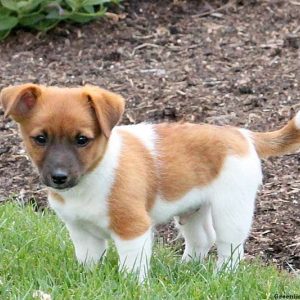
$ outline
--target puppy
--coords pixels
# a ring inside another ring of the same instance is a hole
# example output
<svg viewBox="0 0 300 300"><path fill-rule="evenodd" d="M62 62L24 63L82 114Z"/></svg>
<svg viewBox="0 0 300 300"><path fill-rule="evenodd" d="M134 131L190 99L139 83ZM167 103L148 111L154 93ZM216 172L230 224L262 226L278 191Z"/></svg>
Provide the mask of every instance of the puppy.
<svg viewBox="0 0 300 300"><path fill-rule="evenodd" d="M105 254L109 237L114 240L119 256L120 269L137 272L141 282L147 276L152 248L152 228L157 224L166 222L176 216L179 228L185 240L185 248L182 260L204 259L212 245L216 243L218 254L217 269L225 264L232 269L243 256L243 245L249 233L253 215L256 193L262 181L260 158L284 154L296 150L300 144L300 113L278 132L257 133L235 127L191 124L142 124L126 126L116 126L121 118L124 110L124 101L121 96L94 86L71 88L48 87L34 84L24 84L3 89L0 96L6 116L11 115L18 124L28 153L39 172L42 183L48 187L50 205L65 223L74 245L78 261L91 266Z"/></svg>

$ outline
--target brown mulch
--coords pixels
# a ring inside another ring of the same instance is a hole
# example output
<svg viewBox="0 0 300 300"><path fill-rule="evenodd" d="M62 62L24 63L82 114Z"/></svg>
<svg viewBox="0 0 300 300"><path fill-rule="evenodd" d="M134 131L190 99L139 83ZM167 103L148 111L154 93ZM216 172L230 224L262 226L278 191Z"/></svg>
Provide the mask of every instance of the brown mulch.
<svg viewBox="0 0 300 300"><path fill-rule="evenodd" d="M273 129L285 124L294 112L300 109L300 10L299 1L272 0L268 1L232 1L228 3L220 1L136 1L123 2L121 9L114 9L121 18L107 18L84 26L63 24L46 35L19 30L0 44L0 88L13 84L28 82L71 86L89 83L98 85L122 94L127 100L127 109L123 119L124 124L146 121L155 122L184 120L194 122L206 122L216 124L229 124L260 131ZM264 184L258 196L253 227L246 245L247 257L260 257L265 261L274 263L289 270L300 270L300 256L299 153L263 161ZM19 201L35 201L41 206L45 205L45 193L25 153L22 149L15 124L9 119L4 120L0 110L0 202L12 197ZM160 233L169 242L176 236L169 225L158 228Z"/></svg>

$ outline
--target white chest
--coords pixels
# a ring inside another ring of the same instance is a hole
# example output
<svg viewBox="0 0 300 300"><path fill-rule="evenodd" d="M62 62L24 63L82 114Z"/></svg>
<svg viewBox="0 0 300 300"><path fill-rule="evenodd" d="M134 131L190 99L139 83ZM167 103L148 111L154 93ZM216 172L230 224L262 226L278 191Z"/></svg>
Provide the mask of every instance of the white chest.
<svg viewBox="0 0 300 300"><path fill-rule="evenodd" d="M101 197L94 195L94 197L70 198L65 198L63 203L57 202L57 200L49 198L49 202L50 206L54 209L58 216L67 224L72 224L80 227L85 230L98 236L104 237L109 236L109 223L108 208L106 202Z"/></svg>

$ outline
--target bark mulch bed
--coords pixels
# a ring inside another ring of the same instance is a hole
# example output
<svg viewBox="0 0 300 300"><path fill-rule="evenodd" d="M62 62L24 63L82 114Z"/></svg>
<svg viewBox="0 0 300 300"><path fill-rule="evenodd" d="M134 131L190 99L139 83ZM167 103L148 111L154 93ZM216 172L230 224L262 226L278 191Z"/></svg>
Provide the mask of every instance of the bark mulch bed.
<svg viewBox="0 0 300 300"><path fill-rule="evenodd" d="M136 1L124 1L122 7L115 11L120 18L108 18L83 26L63 24L46 35L28 32L20 30L0 44L0 88L13 84L28 82L71 86L89 83L98 85L122 94L127 100L127 109L122 122L126 124L148 121L152 122L175 121L205 122L224 125L229 124L243 127L258 131L275 129L284 124L300 107L300 7L298 1L232 1L228 3L219 1ZM299 175L299 153L263 161L264 184L258 196L254 223L246 247L247 257L261 257L264 261L271 262L290 270L300 270L299 203L300 180ZM4 120L2 111L0 117L0 202L12 197L19 201L35 201L41 206L45 205L45 191L39 183L38 178L21 146L15 124L9 119ZM169 243L175 236L172 225L158 227L159 232Z"/></svg>

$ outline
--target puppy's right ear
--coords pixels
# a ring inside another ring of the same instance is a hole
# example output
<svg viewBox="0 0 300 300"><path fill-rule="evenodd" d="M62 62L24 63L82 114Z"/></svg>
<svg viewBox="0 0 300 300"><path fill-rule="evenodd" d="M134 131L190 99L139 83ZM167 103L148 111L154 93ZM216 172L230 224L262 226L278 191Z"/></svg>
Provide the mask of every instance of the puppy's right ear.
<svg viewBox="0 0 300 300"><path fill-rule="evenodd" d="M2 89L0 96L0 103L2 104L4 111L4 117L11 115L15 119L19 119L27 116L28 114L35 105L37 101L37 98L41 95L41 91L40 86L28 83L30 84L25 84L16 86L12 86Z"/></svg>

